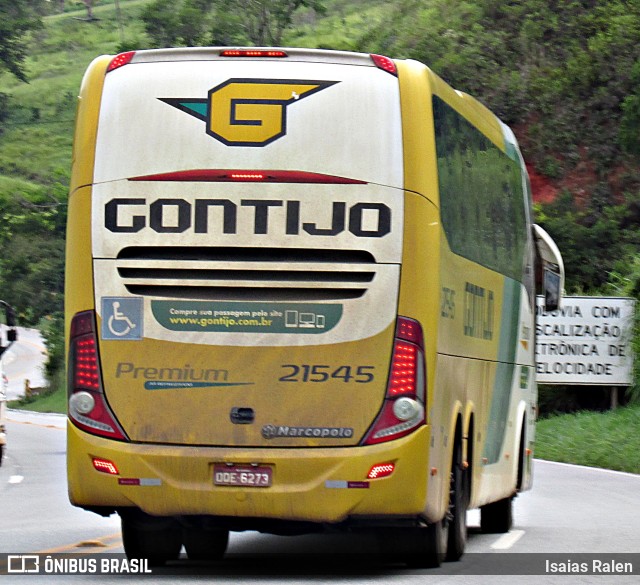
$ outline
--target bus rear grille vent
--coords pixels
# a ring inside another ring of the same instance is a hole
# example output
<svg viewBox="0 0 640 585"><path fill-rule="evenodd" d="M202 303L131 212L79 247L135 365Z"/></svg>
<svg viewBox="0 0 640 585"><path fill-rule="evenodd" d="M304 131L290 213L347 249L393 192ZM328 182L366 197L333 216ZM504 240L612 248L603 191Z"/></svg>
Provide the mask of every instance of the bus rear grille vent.
<svg viewBox="0 0 640 585"><path fill-rule="evenodd" d="M128 291L136 295L182 299L264 301L316 301L353 299L362 297L375 277L375 258L367 251L258 248L229 248L131 247L121 250L117 260L118 273Z"/></svg>

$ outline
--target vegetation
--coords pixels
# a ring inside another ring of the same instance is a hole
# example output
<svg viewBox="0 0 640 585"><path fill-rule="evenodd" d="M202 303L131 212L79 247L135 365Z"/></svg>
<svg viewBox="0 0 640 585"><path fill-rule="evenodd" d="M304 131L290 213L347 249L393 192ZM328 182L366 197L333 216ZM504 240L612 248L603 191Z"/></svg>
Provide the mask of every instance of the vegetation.
<svg viewBox="0 0 640 585"><path fill-rule="evenodd" d="M544 459L595 467L600 467L640 474L640 452L637 448L637 434L640 427L640 404L636 404L604 413L586 411L549 417L538 422L536 430L536 445L535 456Z"/></svg>
<svg viewBox="0 0 640 585"><path fill-rule="evenodd" d="M67 393L61 387L56 390L40 395L29 397L23 397L18 400L10 401L8 404L9 408L34 411L34 412L51 413L57 413L66 414Z"/></svg>
<svg viewBox="0 0 640 585"><path fill-rule="evenodd" d="M37 13L37 7L38 3L33 0L18 3L11 0L0 0L0 64L7 69L20 80L25 81L24 62L27 51L27 43L25 38L27 33L42 25Z"/></svg>
<svg viewBox="0 0 640 585"><path fill-rule="evenodd" d="M528 163L534 189L536 220L551 233L563 252L567 268L567 293L640 296L640 0L521 0L506 3L495 0L313 0L276 1L248 0L104 0L0 1L0 250L0 283L4 299L17 306L22 325L45 325L50 356L48 373L53 380L63 365L62 335L64 236L75 101L83 72L90 61L99 54L157 46L199 44L263 45L276 44L373 52L423 61L456 88L478 97L514 129ZM640 384L635 384L627 399L640 401ZM636 355L640 355L640 322L635 339ZM541 442L551 421L541 421ZM640 382L640 358L635 379Z"/></svg>
<svg viewBox="0 0 640 585"><path fill-rule="evenodd" d="M302 8L311 8L317 13L324 13L325 8L322 0L183 0L179 2L172 0L154 0L142 10L141 18L145 24L145 29L154 46L176 46L249 44L255 46L280 46L284 32L292 25L294 14Z"/></svg>

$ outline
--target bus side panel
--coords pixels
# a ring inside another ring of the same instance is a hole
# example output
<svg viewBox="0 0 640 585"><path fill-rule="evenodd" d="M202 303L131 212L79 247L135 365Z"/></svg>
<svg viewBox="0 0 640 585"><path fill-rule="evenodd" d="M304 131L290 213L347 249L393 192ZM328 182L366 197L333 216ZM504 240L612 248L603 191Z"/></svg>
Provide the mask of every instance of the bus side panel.
<svg viewBox="0 0 640 585"><path fill-rule="evenodd" d="M445 240L442 268L442 309L439 326L440 334L436 377L437 393L440 398L440 419L432 419L432 425L446 426L456 398L466 405L473 404L474 432L469 445L472 451L473 494L470 504L474 507L511 495L515 491L522 424L525 420L525 453L534 440L534 407L538 399L532 365L533 342L528 331L533 318L523 285L477 265L448 251ZM521 489L528 489L531 484L531 455L525 458L524 474Z"/></svg>
<svg viewBox="0 0 640 585"><path fill-rule="evenodd" d="M429 520L438 520L444 515L445 509L444 491L448 492L448 483L446 491L443 478L449 477L447 467L450 463L450 458L442 456L444 436L433 437L438 427L433 423L443 405L440 398L436 398L436 382L435 378L439 307L438 303L439 293L438 265L439 255L439 234L438 211L430 201L414 193L407 192L405 199L405 234L398 314L416 319L421 323L424 332L427 397L426 409L427 419L432 435L429 451L421 454L421 464L426 469L436 468L441 471L435 475L427 474L427 499L424 512Z"/></svg>
<svg viewBox="0 0 640 585"><path fill-rule="evenodd" d="M450 430L444 432L437 422L446 408L437 392L437 347L440 295L440 223L438 206L438 190L433 118L431 102L431 84L433 76L427 67L415 61L398 61L403 131L405 199L405 231L398 314L414 318L421 322L424 331L427 393L427 421L430 431L429 450L422 454L421 464L428 470L426 492L423 514L430 521L440 520L444 515L448 498L448 469L451 459L443 448ZM439 470L431 474L432 469Z"/></svg>
<svg viewBox="0 0 640 585"><path fill-rule="evenodd" d="M70 188L72 194L78 187L93 183L97 129L106 69L112 57L104 56L95 59L90 65L83 78L78 101L72 159L72 172Z"/></svg>
<svg viewBox="0 0 640 585"><path fill-rule="evenodd" d="M105 72L111 57L103 56L94 60L88 69L83 79L77 108L69 202L66 245L65 290L65 306L66 332L65 339L69 338L69 328L72 317L77 312L94 308L94 299L91 248L91 203L92 191L90 186L93 180L97 129Z"/></svg>
<svg viewBox="0 0 640 585"><path fill-rule="evenodd" d="M525 269L529 270L530 221L522 178L522 165L512 133L506 134L497 118L472 98L451 90L434 78L433 115L442 227L440 276L441 280L441 316L438 342L439 362L437 393L442 403L440 425L452 433L458 401L462 402L466 420L473 421L473 434L463 427L463 434L471 437L466 450L472 452L472 507L508 497L516 491L522 427L527 403L535 402L535 392L531 392L530 371L533 361L533 314L529 302Z"/></svg>
<svg viewBox="0 0 640 585"><path fill-rule="evenodd" d="M78 312L94 309L93 262L91 251L92 199L92 186L94 171L95 151L98 122L105 72L111 57L103 56L94 60L84 75L78 101L73 148L66 240L65 289L65 355L68 356L70 327L73 316ZM72 494L78 483L83 484L83 480L74 476L75 470L79 469L78 462L82 460L90 461L87 451L83 449L81 453L67 453L69 492L70 499L73 503ZM76 430L69 421L67 434L69 443Z"/></svg>

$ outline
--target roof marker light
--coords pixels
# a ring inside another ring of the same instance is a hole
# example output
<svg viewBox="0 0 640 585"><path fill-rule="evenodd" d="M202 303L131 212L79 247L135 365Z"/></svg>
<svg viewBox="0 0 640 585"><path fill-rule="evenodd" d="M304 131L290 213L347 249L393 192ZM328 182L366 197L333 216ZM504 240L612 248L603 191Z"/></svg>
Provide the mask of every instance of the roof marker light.
<svg viewBox="0 0 640 585"><path fill-rule="evenodd" d="M232 181L243 181L256 182L260 182L265 180L265 175L261 173L231 173L229 176Z"/></svg>
<svg viewBox="0 0 640 585"><path fill-rule="evenodd" d="M394 61L388 57L380 55L375 54L371 54L370 56L376 66L382 70L387 72L395 76L399 75L398 74L396 65Z"/></svg>
<svg viewBox="0 0 640 585"><path fill-rule="evenodd" d="M288 57L288 54L284 51L280 50L250 49L227 49L220 52L220 56L225 57L251 57L274 58L281 58Z"/></svg>
<svg viewBox="0 0 640 585"><path fill-rule="evenodd" d="M125 65L129 64L132 60L136 52L134 51L128 51L120 54L114 57L109 64L106 72L108 73Z"/></svg>

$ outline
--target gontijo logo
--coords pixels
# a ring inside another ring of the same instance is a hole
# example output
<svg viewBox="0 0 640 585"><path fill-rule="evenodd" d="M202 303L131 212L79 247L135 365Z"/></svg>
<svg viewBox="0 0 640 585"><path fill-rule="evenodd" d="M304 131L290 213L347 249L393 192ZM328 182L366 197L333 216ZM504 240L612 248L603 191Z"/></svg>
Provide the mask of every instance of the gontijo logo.
<svg viewBox="0 0 640 585"><path fill-rule="evenodd" d="M269 144L285 135L287 128L287 107L339 82L333 81L284 80L272 79L230 79L208 91L208 99L174 98L158 98L163 102L206 122L206 132L224 144L231 146L250 146L261 147Z"/></svg>

